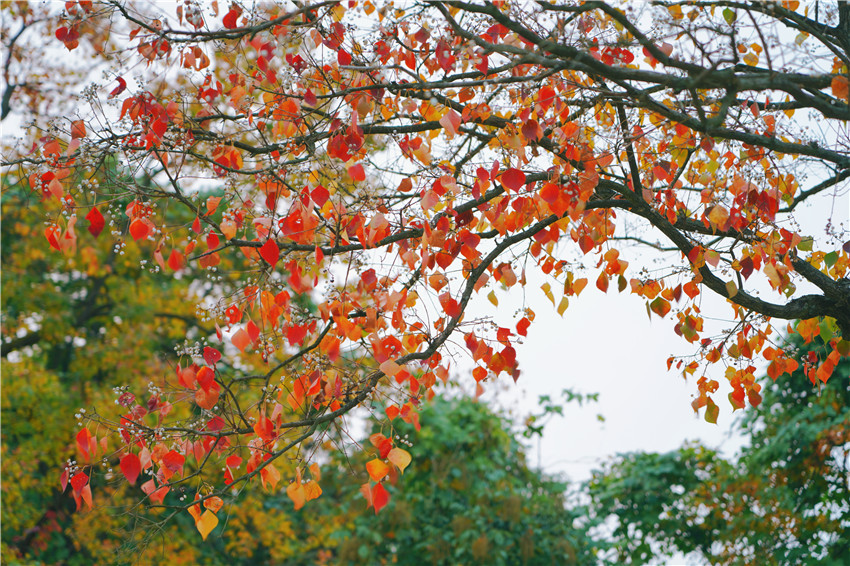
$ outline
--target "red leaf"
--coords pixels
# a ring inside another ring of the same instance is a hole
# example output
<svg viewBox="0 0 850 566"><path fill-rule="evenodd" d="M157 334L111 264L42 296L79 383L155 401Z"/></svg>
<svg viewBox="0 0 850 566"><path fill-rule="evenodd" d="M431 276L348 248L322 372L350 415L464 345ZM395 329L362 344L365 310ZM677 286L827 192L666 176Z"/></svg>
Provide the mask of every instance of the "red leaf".
<svg viewBox="0 0 850 566"><path fill-rule="evenodd" d="M348 169L349 174L354 181L364 181L366 177L365 175L365 171L362 164L358 163L351 166Z"/></svg>
<svg viewBox="0 0 850 566"><path fill-rule="evenodd" d="M174 450L171 450L162 457L162 465L170 471L176 473L181 471L185 461L185 457Z"/></svg>
<svg viewBox="0 0 850 566"><path fill-rule="evenodd" d="M462 312L458 303L455 299L453 299L449 293L444 293L439 296L439 301L444 311L449 317L454 318L459 318Z"/></svg>
<svg viewBox="0 0 850 566"><path fill-rule="evenodd" d="M90 453L91 439L91 433L87 428L83 428L76 436L77 446L83 456L85 460L88 460L94 455Z"/></svg>
<svg viewBox="0 0 850 566"><path fill-rule="evenodd" d="M371 490L371 502L375 510L376 514L388 503L390 496L381 483L377 483Z"/></svg>
<svg viewBox="0 0 850 566"><path fill-rule="evenodd" d="M149 235L150 231L150 227L148 223L145 219L137 218L131 222L129 227L129 231L134 240L139 240L145 238Z"/></svg>
<svg viewBox="0 0 850 566"><path fill-rule="evenodd" d="M211 365L215 365L222 357L221 353L217 350L213 348L209 347L205 347L203 351L203 355L204 359L207 363Z"/></svg>
<svg viewBox="0 0 850 566"><path fill-rule="evenodd" d="M279 248L273 238L269 238L259 251L261 257L273 267L275 266L279 259Z"/></svg>
<svg viewBox="0 0 850 566"><path fill-rule="evenodd" d="M526 175L521 171L514 168L508 168L501 176L501 183L508 189L515 191L519 191L526 183Z"/></svg>
<svg viewBox="0 0 850 566"><path fill-rule="evenodd" d="M131 485L135 485L137 479L141 472L141 465L139 457L135 454L129 453L121 458L120 463L120 467L127 480Z"/></svg>
<svg viewBox="0 0 850 566"><path fill-rule="evenodd" d="M105 227L105 222L104 218L97 207L93 207L85 217L89 222L88 230L96 239Z"/></svg>
<svg viewBox="0 0 850 566"><path fill-rule="evenodd" d="M235 7L231 8L223 18L222 22L226 29L233 29L237 27L237 20L242 12L241 8Z"/></svg>
<svg viewBox="0 0 850 566"><path fill-rule="evenodd" d="M173 249L169 257L168 262L169 267L173 270L177 271L183 267L185 259L182 253L175 249Z"/></svg>
<svg viewBox="0 0 850 566"><path fill-rule="evenodd" d="M77 120L72 122L70 131L72 139L84 138L86 135L86 129L85 124L83 120Z"/></svg>
<svg viewBox="0 0 850 566"><path fill-rule="evenodd" d="M78 472L71 478L70 482L72 487L74 491L79 493L88 484L89 476L83 472Z"/></svg>
<svg viewBox="0 0 850 566"><path fill-rule="evenodd" d="M330 195L327 189L320 185L318 185L311 193L311 197L317 206L321 208L328 200Z"/></svg>
<svg viewBox="0 0 850 566"><path fill-rule="evenodd" d="M525 317L519 321L516 326L518 334L522 336L527 336L527 331L530 325L530 322L527 317Z"/></svg>
<svg viewBox="0 0 850 566"><path fill-rule="evenodd" d="M215 374L213 370L206 366L202 366L197 372L194 377L202 388L207 389L211 386L215 378Z"/></svg>
<svg viewBox="0 0 850 566"><path fill-rule="evenodd" d="M58 238L61 234L61 230L55 226L48 226L45 230L45 236L49 243L51 247L61 252L61 247L59 243Z"/></svg>
<svg viewBox="0 0 850 566"><path fill-rule="evenodd" d="M310 107L314 107L314 108L318 106L318 101L316 95L308 88L303 95L303 104Z"/></svg>
<svg viewBox="0 0 850 566"><path fill-rule="evenodd" d="M292 346L303 343L305 337L308 329L308 325L295 325L293 324L288 327L286 331L287 339Z"/></svg>
<svg viewBox="0 0 850 566"><path fill-rule="evenodd" d="M126 89L127 85L126 81L121 77L117 77L116 80L118 82L118 86L109 93L109 98L111 98L119 95Z"/></svg>

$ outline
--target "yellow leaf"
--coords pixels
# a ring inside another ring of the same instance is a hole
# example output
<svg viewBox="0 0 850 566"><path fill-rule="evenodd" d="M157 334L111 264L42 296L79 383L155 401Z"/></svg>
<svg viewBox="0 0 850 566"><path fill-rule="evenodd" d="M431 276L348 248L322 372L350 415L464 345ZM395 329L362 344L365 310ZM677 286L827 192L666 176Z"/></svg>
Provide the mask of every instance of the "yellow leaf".
<svg viewBox="0 0 850 566"><path fill-rule="evenodd" d="M488 295L488 299L494 306L498 306L498 300L496 296L494 291L491 291Z"/></svg>
<svg viewBox="0 0 850 566"><path fill-rule="evenodd" d="M730 281L726 283L726 290L728 295L728 299L733 297L737 294L738 290L736 284L732 281Z"/></svg>
<svg viewBox="0 0 850 566"><path fill-rule="evenodd" d="M382 480L389 472L390 469L388 465L379 459L374 459L367 463L366 466L368 472L373 481L378 482Z"/></svg>
<svg viewBox="0 0 850 566"><path fill-rule="evenodd" d="M569 301L567 297L565 295L561 300L559 306L558 304L557 310L558 314L562 316L569 305Z"/></svg>
<svg viewBox="0 0 850 566"><path fill-rule="evenodd" d="M205 510L198 521L196 521L196 526L204 541L209 534L218 524L218 519L215 513L209 510Z"/></svg>
<svg viewBox="0 0 850 566"><path fill-rule="evenodd" d="M387 459L395 465L403 473L405 469L410 463L412 459L410 454L406 451L402 449L393 447L387 455Z"/></svg>
<svg viewBox="0 0 850 566"><path fill-rule="evenodd" d="M541 288L546 296L554 306L555 303L553 293L552 295L550 284L547 282L542 285Z"/></svg>

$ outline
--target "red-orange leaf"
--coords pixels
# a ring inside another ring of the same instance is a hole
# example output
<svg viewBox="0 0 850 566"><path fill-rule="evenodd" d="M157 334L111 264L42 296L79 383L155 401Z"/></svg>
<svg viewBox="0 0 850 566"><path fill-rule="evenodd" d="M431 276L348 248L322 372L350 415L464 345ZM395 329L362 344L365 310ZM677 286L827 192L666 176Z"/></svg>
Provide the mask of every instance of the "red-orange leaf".
<svg viewBox="0 0 850 566"><path fill-rule="evenodd" d="M185 258L181 252L175 249L174 248L169 256L168 264L171 269L175 271L179 270L184 266L185 262Z"/></svg>
<svg viewBox="0 0 850 566"><path fill-rule="evenodd" d="M525 173L518 169L514 168L509 168L502 174L500 179L502 184L508 189L517 192L525 185L526 179Z"/></svg>
<svg viewBox="0 0 850 566"><path fill-rule="evenodd" d="M381 483L377 483L371 490L371 503L374 508L376 514L388 503L390 496Z"/></svg>
<svg viewBox="0 0 850 566"><path fill-rule="evenodd" d="M135 218L131 223L129 227L129 231L134 240L139 240L147 237L150 233L150 227L149 222L145 219L139 218Z"/></svg>
<svg viewBox="0 0 850 566"><path fill-rule="evenodd" d="M96 239L105 227L105 222L104 218L97 207L93 207L85 217L89 222L88 230Z"/></svg>
<svg viewBox="0 0 850 566"><path fill-rule="evenodd" d="M260 256L273 267L275 266L279 259L279 248L273 238L269 238L259 250Z"/></svg>
<svg viewBox="0 0 850 566"><path fill-rule="evenodd" d="M203 355L204 359L207 363L211 365L215 365L221 359L222 355L219 351L213 348L209 347L205 347L203 351Z"/></svg>
<svg viewBox="0 0 850 566"><path fill-rule="evenodd" d="M136 454L128 453L121 458L120 463L120 467L127 480L131 485L135 485L137 479L141 471L141 465L139 457Z"/></svg>
<svg viewBox="0 0 850 566"><path fill-rule="evenodd" d="M596 283L597 288L604 293L608 291L609 282L608 278L603 271L599 276Z"/></svg>

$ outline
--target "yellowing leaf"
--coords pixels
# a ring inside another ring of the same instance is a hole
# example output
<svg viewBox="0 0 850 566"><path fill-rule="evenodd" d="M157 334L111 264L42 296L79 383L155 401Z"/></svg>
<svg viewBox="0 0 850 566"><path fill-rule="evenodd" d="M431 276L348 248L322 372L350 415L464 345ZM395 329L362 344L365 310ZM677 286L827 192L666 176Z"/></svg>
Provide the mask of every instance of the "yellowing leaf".
<svg viewBox="0 0 850 566"><path fill-rule="evenodd" d="M372 479L374 481L378 482L388 474L390 470L389 466L381 460L378 459L374 459L366 464L367 471Z"/></svg>
<svg viewBox="0 0 850 566"><path fill-rule="evenodd" d="M549 283L547 282L548 283L544 283L541 287L545 295L550 301L554 306L555 303L554 297L551 291L551 287Z"/></svg>
<svg viewBox="0 0 850 566"><path fill-rule="evenodd" d="M209 534L217 525L219 521L215 513L209 510L205 510L204 512L196 522L196 526L203 539L206 540Z"/></svg>
<svg viewBox="0 0 850 566"><path fill-rule="evenodd" d="M567 297L565 295L561 300L557 308L557 311L559 315L563 316L564 312L565 312L569 305L569 301Z"/></svg>
<svg viewBox="0 0 850 566"><path fill-rule="evenodd" d="M733 297L737 294L738 290L736 284L732 281L730 281L726 283L726 289L728 297L728 298L732 298Z"/></svg>
<svg viewBox="0 0 850 566"><path fill-rule="evenodd" d="M386 458L395 465L403 473L405 469L410 463L412 459L410 454L405 450L398 448L392 448Z"/></svg>
<svg viewBox="0 0 850 566"><path fill-rule="evenodd" d="M494 291L492 291L488 294L487 298L494 306L498 306L498 300L496 296Z"/></svg>

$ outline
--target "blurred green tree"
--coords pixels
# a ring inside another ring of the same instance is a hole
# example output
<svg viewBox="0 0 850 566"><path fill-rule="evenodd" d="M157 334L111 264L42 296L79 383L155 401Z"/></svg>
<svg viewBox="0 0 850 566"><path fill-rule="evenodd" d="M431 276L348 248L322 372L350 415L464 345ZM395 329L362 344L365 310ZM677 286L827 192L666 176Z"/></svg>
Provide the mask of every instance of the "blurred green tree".
<svg viewBox="0 0 850 566"><path fill-rule="evenodd" d="M588 487L596 519L617 518L612 535L614 563L640 563L681 553L699 557L711 564L846 564L850 559L850 478L850 362L843 358L829 382L812 384L805 376L804 367L773 380L764 378L763 404L744 413L736 426L750 441L734 459L727 460L715 451L695 443L666 454L636 453L621 455L595 473ZM794 339L802 359L812 359L827 349L819 336L806 345L798 338Z"/></svg>

